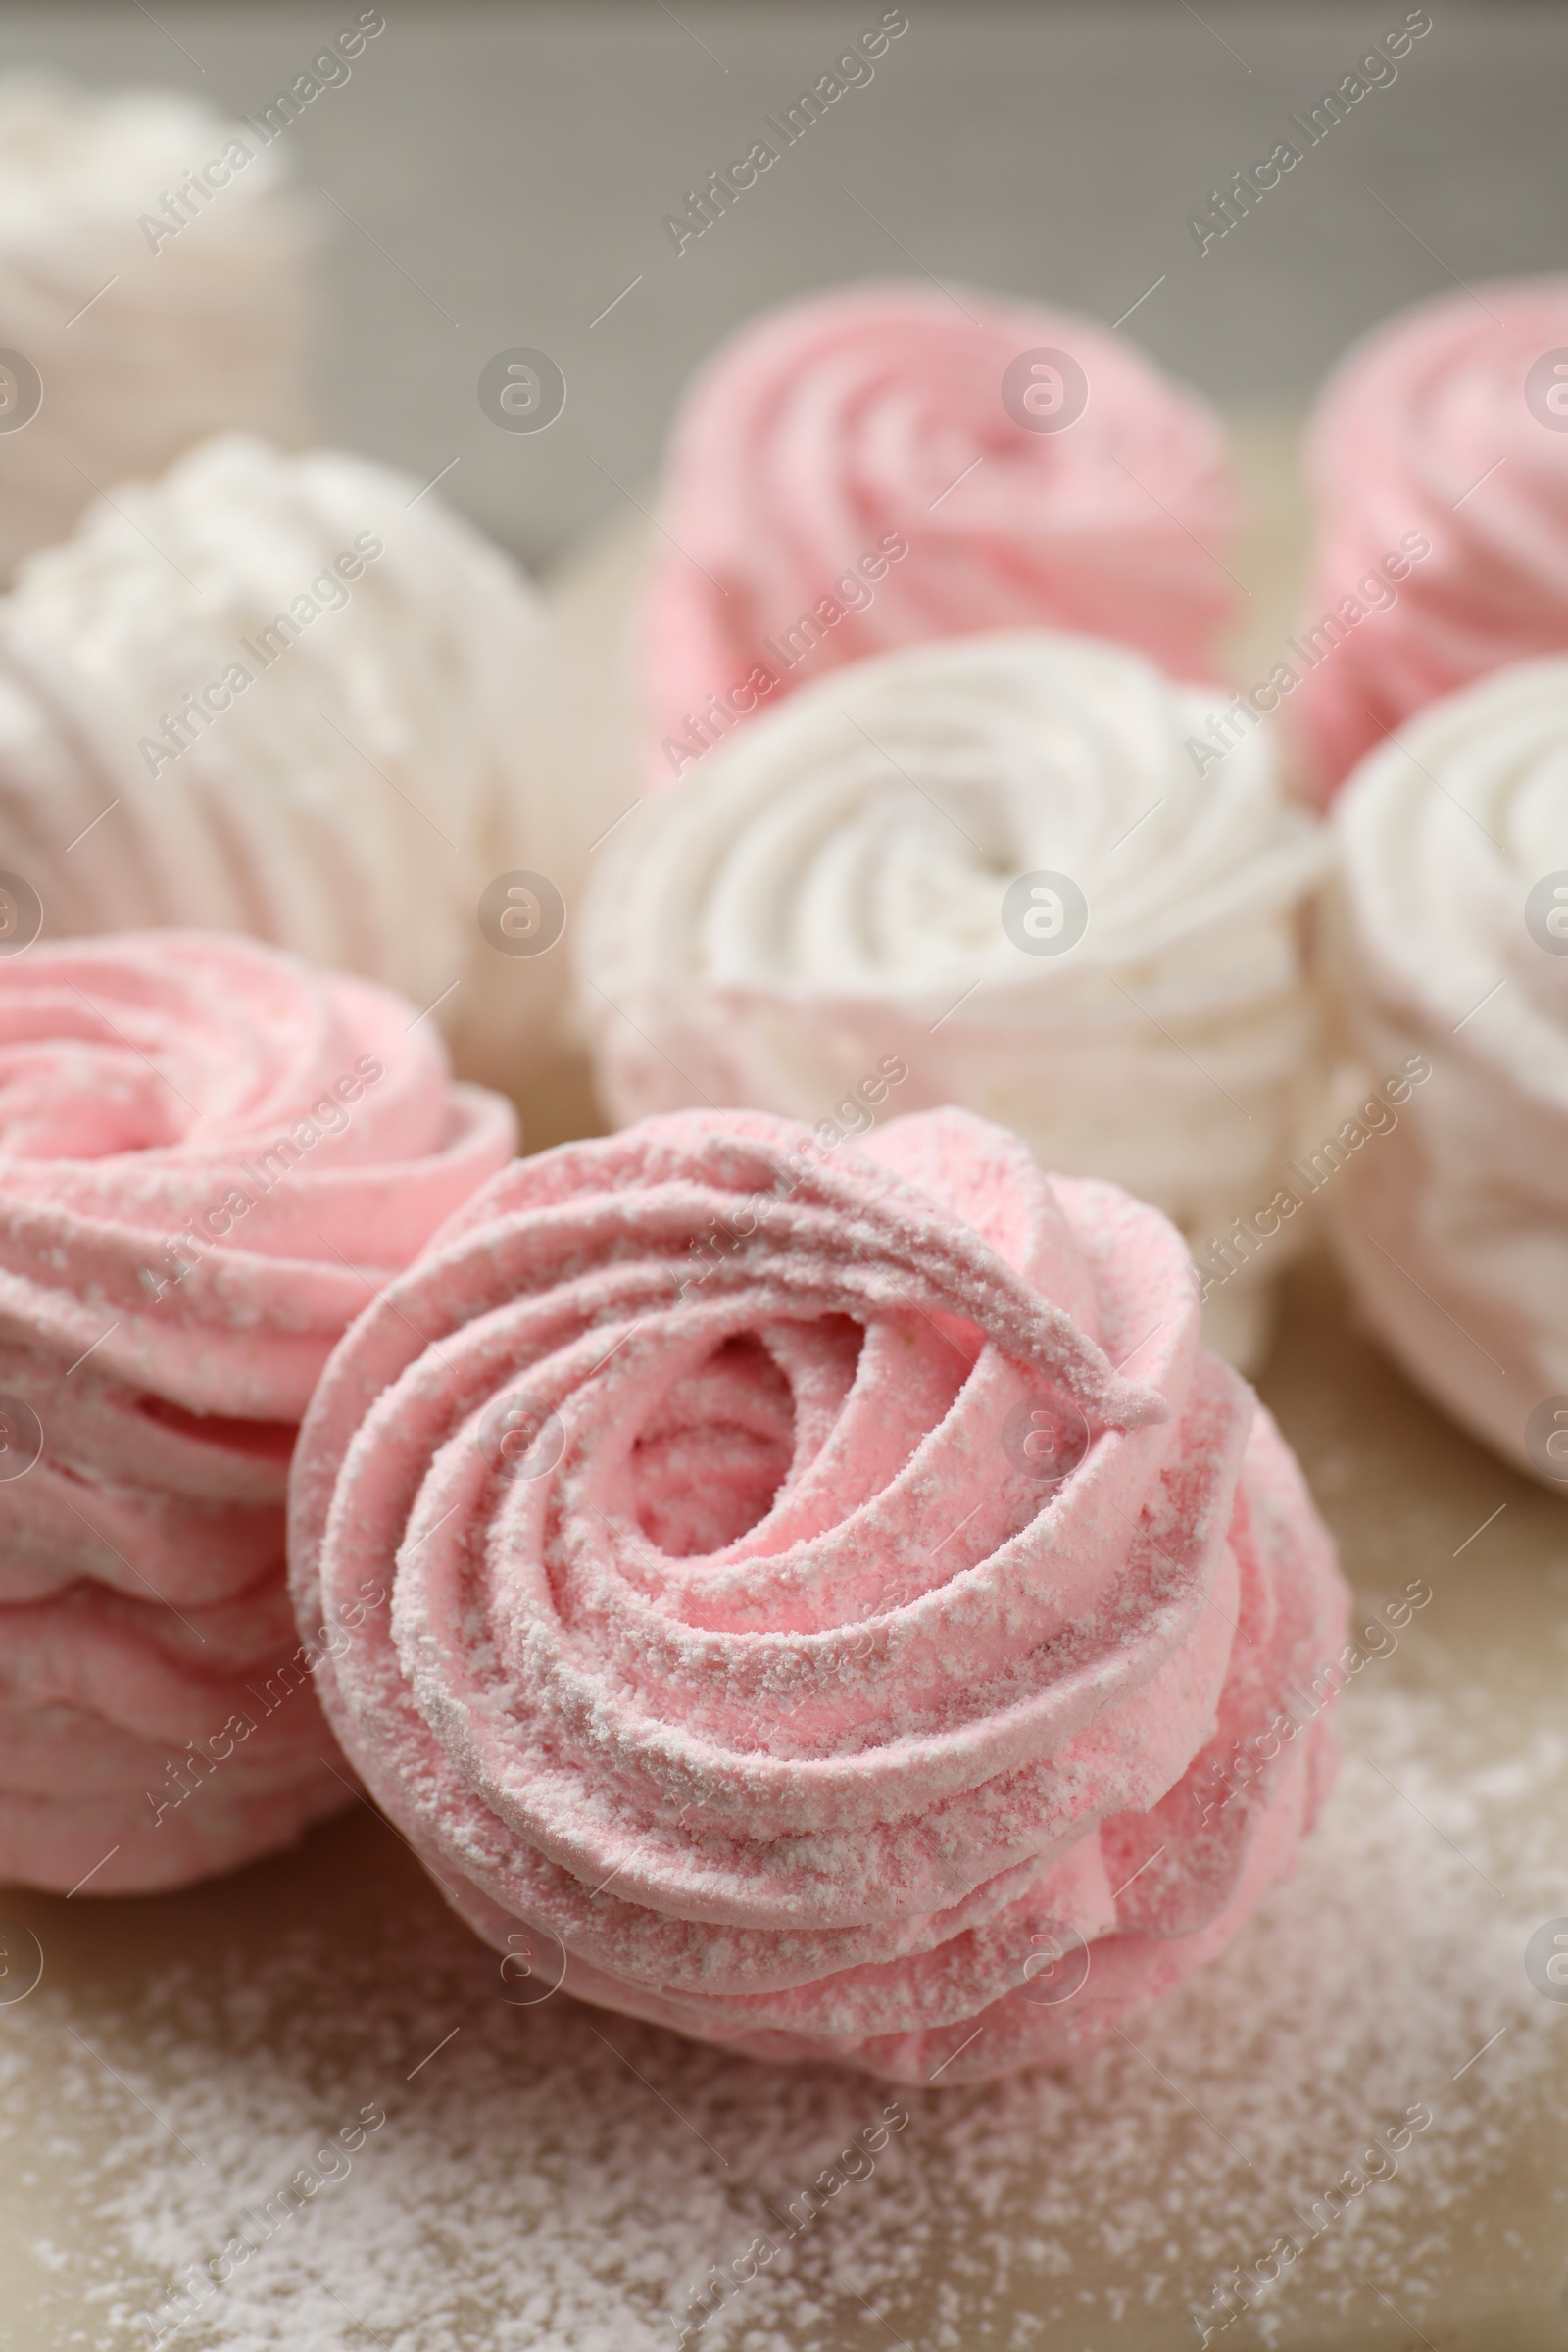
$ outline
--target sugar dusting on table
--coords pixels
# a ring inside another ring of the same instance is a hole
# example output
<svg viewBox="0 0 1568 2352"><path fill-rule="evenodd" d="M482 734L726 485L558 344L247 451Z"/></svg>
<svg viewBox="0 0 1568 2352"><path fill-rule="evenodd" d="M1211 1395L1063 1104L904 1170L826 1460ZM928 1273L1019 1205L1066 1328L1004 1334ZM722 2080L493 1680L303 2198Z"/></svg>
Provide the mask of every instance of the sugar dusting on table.
<svg viewBox="0 0 1568 2352"><path fill-rule="evenodd" d="M1082 2066L957 2091L903 2092L907 2125L875 2143L889 2087L825 2069L766 2069L564 2000L509 2007L491 1955L428 1911L350 1951L296 1931L223 1973L165 1972L133 2006L82 2013L41 1987L28 2034L0 2043L7 2117L37 2100L36 2068L49 2065L50 2162L81 2168L83 2242L36 2246L78 2304L80 2344L146 2343L141 2314L226 2242L363 2106L384 2109L387 2122L165 2342L240 2352L330 2352L379 2341L423 2352L637 2352L685 2340L721 2352L785 2352L904 2340L925 2352L1197 2342L1188 2308L1261 2256L1395 2119L1423 2104L1434 2120L1231 2330L1214 2339L1241 2346L1339 2313L1366 2324L1396 2310L1414 2328L1453 2315L1446 2267L1478 2184L1517 2153L1521 2105L1551 2103L1545 2041L1564 2014L1526 1982L1522 1947L1539 1922L1566 1909L1556 1807L1568 1743L1544 1727L1499 1764L1494 1716L1397 1689L1392 1680L1346 1702L1344 1776L1295 1883L1270 1900L1225 1958ZM745 2283L703 2299L714 2266L734 2276L758 2241L777 2249ZM839 2179L819 2214L791 2230L813 2180ZM0 2125L9 2170L27 2160L17 2123ZM66 2034L67 2017L124 2081ZM856 2134L875 2157L840 2161Z"/></svg>

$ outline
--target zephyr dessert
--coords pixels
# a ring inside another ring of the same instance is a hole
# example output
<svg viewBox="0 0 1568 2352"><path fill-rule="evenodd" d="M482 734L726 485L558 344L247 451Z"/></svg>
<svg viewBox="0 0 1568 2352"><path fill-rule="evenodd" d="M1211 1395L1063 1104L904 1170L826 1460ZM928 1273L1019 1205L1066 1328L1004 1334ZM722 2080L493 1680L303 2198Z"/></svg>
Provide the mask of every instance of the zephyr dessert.
<svg viewBox="0 0 1568 2352"><path fill-rule="evenodd" d="M1297 697L1316 756L1318 788L1326 798L1386 735L1424 706L1515 662L1568 650L1568 275L1484 283L1420 304L1376 327L1345 357L1322 392L1310 426L1308 456L1318 526L1301 643L1312 664Z"/></svg>
<svg viewBox="0 0 1568 2352"><path fill-rule="evenodd" d="M0 971L0 1875L58 1890L110 1893L177 1886L285 1844L353 1788L316 1705L312 1678L322 1649L352 1642L388 1595L368 1581L329 1627L295 1628L286 1593L283 1501L295 1433L320 1368L345 1328L515 1148L515 1120L500 1098L452 1083L438 1035L404 1002L359 979L322 977L272 950L216 934L145 933L8 954Z"/></svg>
<svg viewBox="0 0 1568 2352"><path fill-rule="evenodd" d="M1363 1070L1396 1103L1396 1123L1345 1152L1333 1188L1337 1239L1360 1311L1413 1379L1472 1432L1553 1486L1568 1480L1568 657L1507 668L1421 712L1359 767L1339 804L1338 970Z"/></svg>
<svg viewBox="0 0 1568 2352"><path fill-rule="evenodd" d="M1294 1461L1248 1387L1202 1348L1188 1252L1165 1218L1106 1183L1046 1176L1014 1137L958 1109L906 1117L830 1152L795 1121L728 1109L674 1114L515 1163L471 1200L359 1321L329 1361L303 1430L290 1495L292 1583L302 1625L332 1624L368 1583L392 1594L318 1674L325 1711L366 1785L530 1997L566 1991L765 2059L833 2058L899 2082L956 2083L1080 2051L1218 1950L1292 1865L1332 1772L1332 1662L1343 1642L1347 1593Z"/></svg>
<svg viewBox="0 0 1568 2352"><path fill-rule="evenodd" d="M1305 1220L1273 1213L1289 1158L1322 1130L1326 1053L1309 951L1312 903L1328 858L1324 829L1283 792L1274 726L1245 709L1222 755L1205 732L1226 692L1176 685L1128 649L1068 634L1022 633L959 638L869 661L795 695L620 825L599 853L575 946L601 1098L616 1122L711 1102L862 1129L877 1112L961 1104L1017 1132L1047 1168L1115 1180L1176 1219L1201 1264L1212 1344L1246 1365L1263 1351L1272 1285Z"/></svg>
<svg viewBox="0 0 1568 2352"><path fill-rule="evenodd" d="M1176 675L1206 680L1217 669L1216 643L1231 614L1233 581L1220 561L1240 511L1217 416L1197 396L1169 380L1124 337L1069 312L897 283L858 286L786 306L750 324L706 363L672 426L660 514L662 536L642 608L642 644L654 782L669 783L755 711L849 662L927 639L1027 627L1061 628L1126 642Z"/></svg>
<svg viewBox="0 0 1568 2352"><path fill-rule="evenodd" d="M233 122L176 90L90 91L31 72L0 77L0 579L24 553L62 537L92 498L129 477L161 470L192 442L223 428L244 427L289 442L304 431L303 374L308 269L318 230L295 186L285 145L273 144L264 125Z"/></svg>
<svg viewBox="0 0 1568 2352"><path fill-rule="evenodd" d="M515 1087L552 1054L565 991L564 956L550 953L577 882L570 801L556 779L559 749L548 624L536 596L511 562L417 482L355 457L323 452L288 457L248 436L223 436L188 453L161 482L122 485L88 514L74 539L31 559L0 612L0 867L23 872L44 903L53 935L178 925L250 933L328 969L352 970L405 994L448 1035L464 1074Z"/></svg>

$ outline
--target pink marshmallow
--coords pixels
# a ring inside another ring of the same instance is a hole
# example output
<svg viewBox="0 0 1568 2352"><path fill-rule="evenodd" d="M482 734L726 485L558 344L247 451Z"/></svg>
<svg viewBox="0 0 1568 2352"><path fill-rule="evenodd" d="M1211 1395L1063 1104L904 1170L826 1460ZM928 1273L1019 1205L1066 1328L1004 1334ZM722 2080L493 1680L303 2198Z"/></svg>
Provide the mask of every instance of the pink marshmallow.
<svg viewBox="0 0 1568 2352"><path fill-rule="evenodd" d="M451 1084L443 1047L398 999L366 982L318 976L292 958L237 938L169 931L37 948L0 961L0 1877L107 1893L177 1886L278 1845L344 1800L349 1784L312 1693L316 1640L301 1643L284 1592L284 1494L297 1424L321 1364L353 1317L514 1148L514 1119L499 1098Z"/></svg>
<svg viewBox="0 0 1568 2352"><path fill-rule="evenodd" d="M1311 579L1298 644L1311 663L1293 697L1315 754L1319 796L1327 800L1361 758L1412 712L1494 670L1535 656L1568 650L1568 275L1485 284L1421 303L1372 331L1342 360L1320 396L1309 431L1308 463L1318 513Z"/></svg>
<svg viewBox="0 0 1568 2352"><path fill-rule="evenodd" d="M368 1583L393 1594L317 1678L326 1714L365 1782L477 1931L505 1952L524 1943L579 1996L767 2058L830 2057L902 2082L959 2082L1080 2051L1220 1946L1291 1864L1332 1769L1328 1722L1347 1595L1298 1470L1249 1388L1200 1346L1197 1288L1182 1241L1162 1216L1105 1182L1048 1178L1014 1138L965 1111L897 1119L859 1149L822 1150L805 1126L753 1111L680 1112L515 1164L474 1198L336 1349L306 1419L291 1483L291 1576L302 1624L331 1626Z"/></svg>
<svg viewBox="0 0 1568 2352"><path fill-rule="evenodd" d="M976 631L1047 627L1121 640L1179 677L1206 680L1219 670L1214 644L1231 612L1231 584L1218 560L1238 514L1216 416L1119 337L1071 313L894 284L861 286L788 306L748 326L707 363L687 395L673 428L661 506L662 550L646 592L641 641L656 781L668 782L753 710L838 665L908 644Z"/></svg>

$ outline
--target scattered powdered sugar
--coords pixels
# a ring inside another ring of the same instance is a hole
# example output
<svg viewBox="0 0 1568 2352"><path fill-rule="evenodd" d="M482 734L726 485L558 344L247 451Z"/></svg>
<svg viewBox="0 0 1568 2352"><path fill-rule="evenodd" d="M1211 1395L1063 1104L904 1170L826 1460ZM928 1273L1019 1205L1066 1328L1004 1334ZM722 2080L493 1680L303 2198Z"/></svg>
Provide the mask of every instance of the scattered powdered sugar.
<svg viewBox="0 0 1568 2352"><path fill-rule="evenodd" d="M97 2002L43 1986L0 2023L0 2163L24 2190L37 2173L74 2177L77 2243L33 2244L57 2304L49 2346L165 2343L236 2352L347 2352L377 2340L416 2352L631 2352L687 2341L710 2352L809 2352L903 2342L923 2352L1117 2352L1135 2346L1271 2343L1340 2326L1422 2328L1555 2294L1548 2246L1563 2243L1562 2009L1531 1988L1522 1960L1531 1931L1568 1907L1563 1788L1568 1745L1545 1712L1504 1725L1495 1693L1414 1691L1375 1665L1343 1703L1346 1768L1296 1882L1266 1902L1228 1954L1079 2067L942 2093L906 2091L827 2068L768 2069L559 1998L514 2008L496 1960L446 1914L368 1814L334 1835L368 1848L314 1925L201 1951ZM188 2319L165 2295L237 2240L258 2248L188 2299ZM302 2166L317 2184L296 2213L275 2200ZM1263 2258L1287 2236L1301 2246L1273 2287Z"/></svg>

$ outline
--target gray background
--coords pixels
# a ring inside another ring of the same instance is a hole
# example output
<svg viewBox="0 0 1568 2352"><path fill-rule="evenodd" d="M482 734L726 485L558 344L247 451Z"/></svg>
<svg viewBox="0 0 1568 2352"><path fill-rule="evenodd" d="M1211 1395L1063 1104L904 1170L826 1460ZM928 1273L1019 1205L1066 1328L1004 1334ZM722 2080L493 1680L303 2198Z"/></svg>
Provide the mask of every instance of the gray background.
<svg viewBox="0 0 1568 2352"><path fill-rule="evenodd" d="M586 526L629 512L617 483L643 497L680 382L716 339L766 302L848 277L917 272L1064 302L1112 321L1163 275L1127 326L1165 363L1230 406L1301 399L1347 341L1393 307L1460 279L1561 266L1568 206L1568 17L1560 8L1431 4L1435 28L1239 228L1201 259L1184 223L1220 179L1270 152L1285 121L1351 70L1369 41L1404 19L1404 0L1379 6L1267 4L997 6L908 0L909 32L715 227L677 258L660 223L693 182L736 155L881 12L881 0L834 5L446 5L384 0L387 28L291 131L302 177L336 199L324 255L319 395L327 435L429 478L458 458L443 492L534 564L549 560ZM0 16L0 62L54 65L91 82L178 82L242 113L260 110L360 5L182 7L172 0L56 3ZM566 411L546 434L502 434L479 412L475 379L495 351L522 344L551 352L569 383ZM589 323L640 272L643 280L596 328Z"/></svg>

